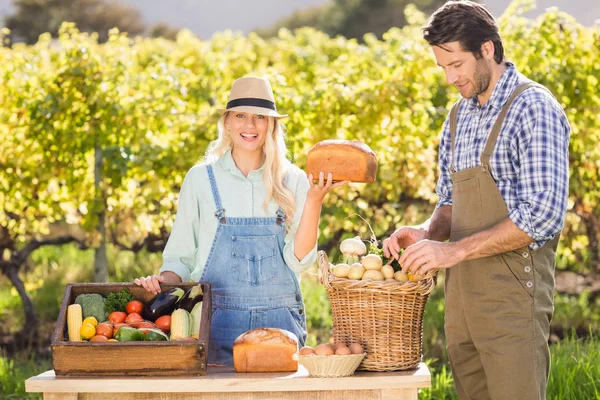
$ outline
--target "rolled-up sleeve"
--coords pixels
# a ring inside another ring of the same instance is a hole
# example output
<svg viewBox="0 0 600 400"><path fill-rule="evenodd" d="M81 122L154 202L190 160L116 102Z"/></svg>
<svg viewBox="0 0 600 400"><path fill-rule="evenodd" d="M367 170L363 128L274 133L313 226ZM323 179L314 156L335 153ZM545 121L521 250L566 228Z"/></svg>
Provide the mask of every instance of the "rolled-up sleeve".
<svg viewBox="0 0 600 400"><path fill-rule="evenodd" d="M436 192L438 196L438 200L436 208L443 206L452 205L452 182L450 176L450 158L451 150L449 124L449 118L447 118L443 124L442 131L438 153L438 163L440 170L440 175L437 182L436 188Z"/></svg>
<svg viewBox="0 0 600 400"><path fill-rule="evenodd" d="M163 252L163 264L158 273L166 271L173 272L180 276L183 282L189 282L196 265L196 254L198 246L198 226L200 217L200 213L196 193L196 186L194 180L194 175L198 172L198 168L192 168L188 173L185 178L180 191L178 199L178 207L176 216L172 230L165 248Z"/></svg>
<svg viewBox="0 0 600 400"><path fill-rule="evenodd" d="M569 177L568 152L570 128L564 113L549 101L531 102L522 115L522 129L515 138L518 142L514 145L518 150L519 171L517 179L517 194L519 202L515 208L509 210L509 217L517 227L535 241L531 246L535 250L561 232L564 223L568 198Z"/></svg>
<svg viewBox="0 0 600 400"><path fill-rule="evenodd" d="M303 171L292 167L294 176L289 182L296 181L293 190L295 194L296 205L292 225L285 237L284 242L283 256L286 263L293 272L299 274L307 269L316 262L317 256L317 242L314 247L302 260L298 260L295 253L294 241L301 217L309 187L309 183Z"/></svg>

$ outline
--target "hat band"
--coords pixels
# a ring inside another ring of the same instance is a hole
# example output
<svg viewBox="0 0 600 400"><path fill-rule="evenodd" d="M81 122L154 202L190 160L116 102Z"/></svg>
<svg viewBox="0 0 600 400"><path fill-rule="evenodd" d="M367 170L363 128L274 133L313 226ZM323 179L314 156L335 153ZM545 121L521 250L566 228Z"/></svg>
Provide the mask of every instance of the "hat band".
<svg viewBox="0 0 600 400"><path fill-rule="evenodd" d="M265 108L270 109L276 112L275 103L268 100L256 98L241 98L229 101L226 108L229 109L234 107L245 106L251 106Z"/></svg>

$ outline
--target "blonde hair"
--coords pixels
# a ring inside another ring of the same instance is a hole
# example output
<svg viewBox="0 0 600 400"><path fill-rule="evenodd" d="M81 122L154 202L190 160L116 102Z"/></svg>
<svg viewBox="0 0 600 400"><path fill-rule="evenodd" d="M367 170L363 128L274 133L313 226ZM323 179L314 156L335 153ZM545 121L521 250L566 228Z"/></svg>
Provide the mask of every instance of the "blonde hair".
<svg viewBox="0 0 600 400"><path fill-rule="evenodd" d="M295 212L296 203L294 195L291 190L287 187L285 180L286 173L291 163L286 157L287 153L287 148L285 142L285 134L284 127L280 120L273 117L268 116L267 136L263 148L263 152L265 159L263 170L263 180L266 190L266 197L263 206L266 211L272 199L282 209L286 216L286 230L290 229ZM219 120L217 125L218 133L218 138L210 143L205 154L204 161L211 164L215 163L221 156L231 149L233 143L230 136L225 129L225 121L228 111Z"/></svg>

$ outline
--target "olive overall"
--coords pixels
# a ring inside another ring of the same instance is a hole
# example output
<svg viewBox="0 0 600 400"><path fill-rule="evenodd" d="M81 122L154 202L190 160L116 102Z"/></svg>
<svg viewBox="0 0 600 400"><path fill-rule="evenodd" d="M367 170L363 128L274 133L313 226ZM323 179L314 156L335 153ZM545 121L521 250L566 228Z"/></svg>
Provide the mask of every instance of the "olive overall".
<svg viewBox="0 0 600 400"><path fill-rule="evenodd" d="M533 400L544 399L549 371L550 356L548 346L549 330L553 309L555 256L559 235L534 252L527 247L494 256L463 262L447 270L445 289L446 304L445 327L448 352L458 395L461 400ZM508 209L490 172L490 159L509 108L519 94L530 87L542 87L532 82L527 82L517 87L507 101L495 122L481 157L481 165L456 172L450 164L453 191L452 200L452 221L450 241L456 241L489 228L508 217ZM459 102L452 109L450 116L451 147L454 152Z"/></svg>

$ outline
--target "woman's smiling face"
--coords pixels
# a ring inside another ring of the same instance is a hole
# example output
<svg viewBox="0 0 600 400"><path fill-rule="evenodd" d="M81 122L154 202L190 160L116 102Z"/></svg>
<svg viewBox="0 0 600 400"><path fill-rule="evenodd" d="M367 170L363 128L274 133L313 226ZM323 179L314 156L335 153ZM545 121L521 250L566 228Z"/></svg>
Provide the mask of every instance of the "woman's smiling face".
<svg viewBox="0 0 600 400"><path fill-rule="evenodd" d="M265 142L268 128L268 117L263 115L242 112L230 111L227 116L225 122L225 126L233 142L233 148L240 150L255 151L262 150Z"/></svg>

